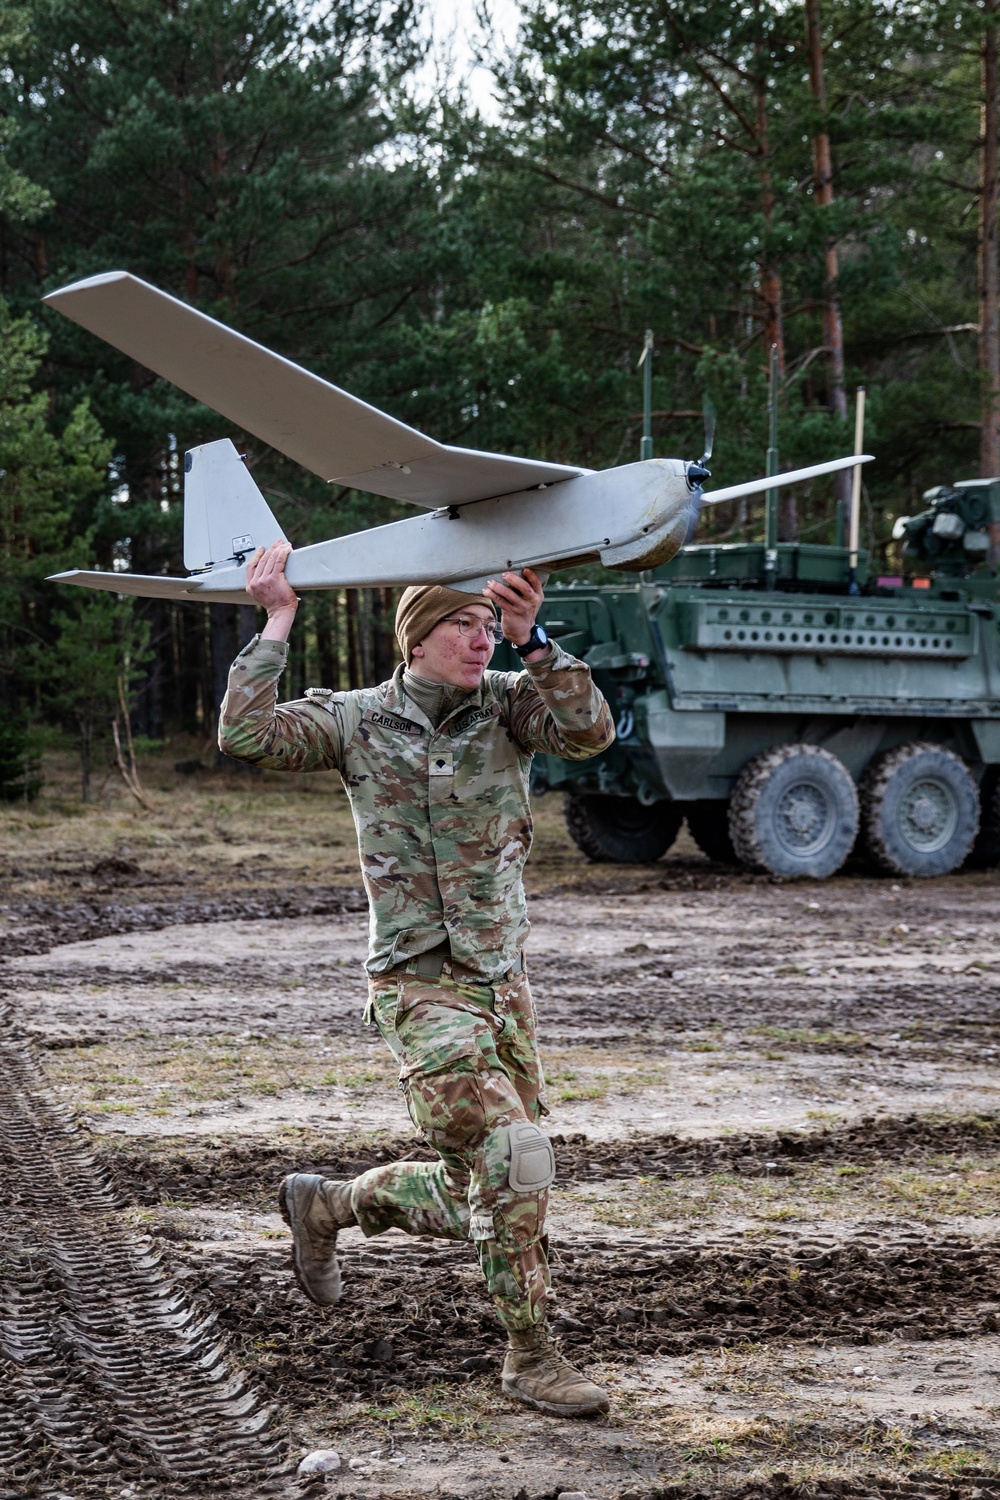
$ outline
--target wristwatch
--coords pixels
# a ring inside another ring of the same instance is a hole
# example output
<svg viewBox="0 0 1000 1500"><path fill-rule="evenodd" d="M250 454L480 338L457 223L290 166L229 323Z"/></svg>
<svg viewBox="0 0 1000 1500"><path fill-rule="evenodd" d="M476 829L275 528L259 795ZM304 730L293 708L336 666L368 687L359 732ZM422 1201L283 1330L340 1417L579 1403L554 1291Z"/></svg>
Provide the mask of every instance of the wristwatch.
<svg viewBox="0 0 1000 1500"><path fill-rule="evenodd" d="M535 623L528 639L525 643L519 645L512 642L511 644L514 651L519 657L523 658L535 651L549 644L549 638L543 626Z"/></svg>

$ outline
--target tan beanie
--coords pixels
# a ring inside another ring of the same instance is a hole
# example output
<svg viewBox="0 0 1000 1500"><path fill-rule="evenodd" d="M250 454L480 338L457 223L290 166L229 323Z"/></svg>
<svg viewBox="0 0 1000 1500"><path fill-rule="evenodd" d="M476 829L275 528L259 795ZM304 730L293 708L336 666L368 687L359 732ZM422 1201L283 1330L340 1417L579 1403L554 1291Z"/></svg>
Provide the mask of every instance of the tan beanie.
<svg viewBox="0 0 1000 1500"><path fill-rule="evenodd" d="M413 648L446 616L468 607L471 603L488 605L493 609L492 601L483 595L464 592L442 585L421 585L408 587L401 596L395 616L395 634L403 655L404 662L409 666Z"/></svg>

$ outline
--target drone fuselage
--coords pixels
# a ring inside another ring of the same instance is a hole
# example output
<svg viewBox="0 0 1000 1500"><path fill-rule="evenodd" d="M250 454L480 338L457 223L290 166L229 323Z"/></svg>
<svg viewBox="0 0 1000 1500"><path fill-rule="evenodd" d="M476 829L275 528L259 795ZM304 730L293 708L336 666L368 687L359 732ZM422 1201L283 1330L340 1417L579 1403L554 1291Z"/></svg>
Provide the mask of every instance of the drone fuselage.
<svg viewBox="0 0 1000 1500"><path fill-rule="evenodd" d="M688 485L684 461L665 459L632 464L563 481L546 491L532 490L437 511L302 548L291 555L286 572L292 587L305 589L393 582L404 585L438 580L476 592L489 577L525 566L547 570L599 561L607 566L631 569L650 567L673 555L686 539L697 511L697 494Z"/></svg>

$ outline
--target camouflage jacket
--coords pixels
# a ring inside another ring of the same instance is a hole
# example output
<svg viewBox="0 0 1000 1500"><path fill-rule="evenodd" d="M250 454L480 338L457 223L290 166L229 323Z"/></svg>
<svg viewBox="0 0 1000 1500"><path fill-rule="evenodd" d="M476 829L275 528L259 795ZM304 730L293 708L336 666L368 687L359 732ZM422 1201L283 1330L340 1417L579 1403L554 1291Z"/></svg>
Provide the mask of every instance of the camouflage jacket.
<svg viewBox="0 0 1000 1500"><path fill-rule="evenodd" d="M479 689L465 697L436 728L402 688L403 666L382 685L348 692L311 688L303 700L277 705L277 685L287 657L287 645L254 639L233 663L220 717L219 742L225 754L271 769L302 771L336 768L343 778L356 824L362 873L370 904L369 974L379 974L449 939L452 957L491 982L513 969L528 931L521 874L533 837L528 785L531 758L538 751L583 760L607 748L615 739L611 714L586 665L555 646L548 657L516 673L487 672Z"/></svg>

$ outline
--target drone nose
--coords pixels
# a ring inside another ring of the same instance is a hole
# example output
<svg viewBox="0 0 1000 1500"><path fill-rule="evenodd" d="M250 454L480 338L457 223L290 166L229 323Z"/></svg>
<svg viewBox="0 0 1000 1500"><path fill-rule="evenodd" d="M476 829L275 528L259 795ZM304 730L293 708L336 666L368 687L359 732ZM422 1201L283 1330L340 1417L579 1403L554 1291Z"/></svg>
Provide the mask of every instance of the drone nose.
<svg viewBox="0 0 1000 1500"><path fill-rule="evenodd" d="M693 488L701 484L706 480L711 478L711 471L702 464L692 462L688 465L686 475L688 484Z"/></svg>

